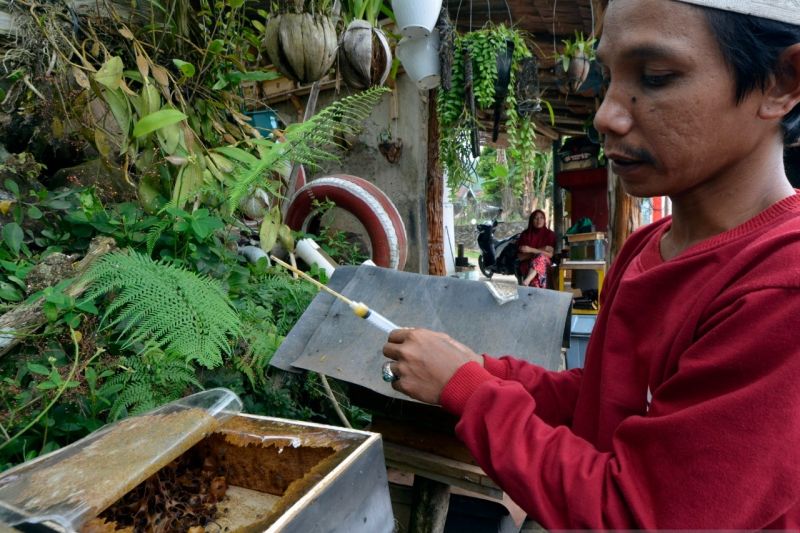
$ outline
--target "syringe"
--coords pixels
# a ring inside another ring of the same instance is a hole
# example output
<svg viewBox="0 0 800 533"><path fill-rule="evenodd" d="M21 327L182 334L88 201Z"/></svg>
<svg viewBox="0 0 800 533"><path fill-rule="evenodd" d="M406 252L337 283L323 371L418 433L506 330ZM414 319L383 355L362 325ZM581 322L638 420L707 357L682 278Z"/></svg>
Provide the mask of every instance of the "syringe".
<svg viewBox="0 0 800 533"><path fill-rule="evenodd" d="M396 329L400 329L398 326L382 315L370 309L364 304L360 302L350 302L349 305L354 314L364 319L371 324L387 334Z"/></svg>
<svg viewBox="0 0 800 533"><path fill-rule="evenodd" d="M319 288L327 292L346 303L354 313L357 316L364 319L369 323L387 334L396 329L401 328L382 315L373 310L369 309L367 305L361 302L356 302L351 300L343 295L321 283L295 267L284 262L273 256L269 257L279 265L299 275Z"/></svg>

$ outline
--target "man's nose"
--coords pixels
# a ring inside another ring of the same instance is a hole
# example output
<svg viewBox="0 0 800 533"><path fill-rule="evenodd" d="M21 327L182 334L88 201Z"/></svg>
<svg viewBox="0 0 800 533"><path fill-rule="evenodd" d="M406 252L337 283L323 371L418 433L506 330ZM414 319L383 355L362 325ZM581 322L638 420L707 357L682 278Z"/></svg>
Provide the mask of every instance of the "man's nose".
<svg viewBox="0 0 800 533"><path fill-rule="evenodd" d="M630 103L630 97L625 94L612 83L609 87L594 118L594 125L600 134L621 137L629 133L633 125L633 119L629 105Z"/></svg>

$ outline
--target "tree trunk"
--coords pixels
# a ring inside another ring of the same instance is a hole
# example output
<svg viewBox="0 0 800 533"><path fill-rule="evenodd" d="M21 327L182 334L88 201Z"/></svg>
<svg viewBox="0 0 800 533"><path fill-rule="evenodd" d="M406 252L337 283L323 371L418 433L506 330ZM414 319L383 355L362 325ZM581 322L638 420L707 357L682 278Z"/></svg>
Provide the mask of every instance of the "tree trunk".
<svg viewBox="0 0 800 533"><path fill-rule="evenodd" d="M633 197L624 192L617 176L609 170L609 219L610 223L609 232L609 251L607 259L608 266L612 264L624 243L630 235L634 231L641 225L641 200Z"/></svg>
<svg viewBox="0 0 800 533"><path fill-rule="evenodd" d="M536 207L537 201L534 181L536 173L532 168L525 173L523 180L524 187L523 190L523 210L526 214L532 212Z"/></svg>
<svg viewBox="0 0 800 533"><path fill-rule="evenodd" d="M0 356L5 354L19 343L24 334L35 330L47 321L42 310L44 301L42 297L32 303L22 304L0 317ZM116 244L113 239L106 237L98 237L92 241L87 255L73 266L73 270L75 281L64 291L67 295L76 298L84 292L88 285L82 277L88 270L100 257L116 248ZM53 286L59 283L61 279L53 279L49 285Z"/></svg>
<svg viewBox="0 0 800 533"><path fill-rule="evenodd" d="M439 122L436 107L436 90L430 90L429 95L428 119L427 170L426 186L427 206L428 252L428 275L446 276L446 269L444 257L443 226L444 191L443 184L444 178L439 156Z"/></svg>

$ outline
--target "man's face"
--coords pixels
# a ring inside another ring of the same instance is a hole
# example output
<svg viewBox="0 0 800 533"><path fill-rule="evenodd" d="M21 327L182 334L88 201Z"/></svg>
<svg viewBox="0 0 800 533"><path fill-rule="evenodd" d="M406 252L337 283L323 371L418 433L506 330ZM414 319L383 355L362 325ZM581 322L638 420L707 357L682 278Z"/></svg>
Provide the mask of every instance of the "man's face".
<svg viewBox="0 0 800 533"><path fill-rule="evenodd" d="M742 176L742 163L766 137L776 134L774 124L757 118L761 92L754 92L737 105L734 78L701 11L682 2L659 0L612 0L608 9L598 55L609 83L607 92L595 119L595 126L605 137L604 146L606 154L627 192L639 197L665 195L675 198L693 191L713 191Z"/></svg>

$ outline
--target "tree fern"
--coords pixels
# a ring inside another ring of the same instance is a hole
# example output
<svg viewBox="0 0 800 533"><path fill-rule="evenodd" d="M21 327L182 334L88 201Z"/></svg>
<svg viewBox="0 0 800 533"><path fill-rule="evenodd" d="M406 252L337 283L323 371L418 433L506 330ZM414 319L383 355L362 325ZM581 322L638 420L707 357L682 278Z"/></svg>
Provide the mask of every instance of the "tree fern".
<svg viewBox="0 0 800 533"><path fill-rule="evenodd" d="M338 159L331 147L337 134L351 135L357 133L382 97L389 89L382 87L376 87L355 95L338 100L305 122L292 124L283 133L282 143L261 139L251 139L258 152L258 157L240 148L231 146L218 148L215 151L235 161L237 167L233 175L233 183L228 194L229 207L232 212L238 206L241 199L250 193L254 186L266 186L266 177L281 164L289 161L314 166L321 161Z"/></svg>
<svg viewBox="0 0 800 533"><path fill-rule="evenodd" d="M110 293L116 295L105 311L103 321L110 320L109 327L117 326L121 329L119 336L126 347L139 343L155 346L182 357L184 361L198 360L200 364L212 369L222 363L222 354L230 354L232 342L241 335L240 321L220 283L162 261L158 262L135 252L130 253L116 252L103 257L87 274L91 284L87 295L91 298Z"/></svg>
<svg viewBox="0 0 800 533"><path fill-rule="evenodd" d="M97 393L104 396L107 391L119 390L110 410L110 419L114 420L126 415L139 414L184 396L189 392L202 388L195 376L193 366L178 355L165 353L155 347L147 348L140 356L120 358L119 365L121 371L106 381Z"/></svg>
<svg viewBox="0 0 800 533"><path fill-rule="evenodd" d="M285 337L311 302L317 291L315 287L300 280L295 280L285 272L280 271L274 274L265 275L252 285L243 301L241 312L242 328L245 347L241 354L234 355L234 366L247 377L254 389L262 388L267 384L266 372L269 362Z"/></svg>
<svg viewBox="0 0 800 533"><path fill-rule="evenodd" d="M246 320L243 323L243 337L247 344L246 349L243 354L234 356L234 366L247 377L253 390L257 390L265 386L267 382L266 371L270 361L285 337L276 334L274 326L265 328L265 324Z"/></svg>

